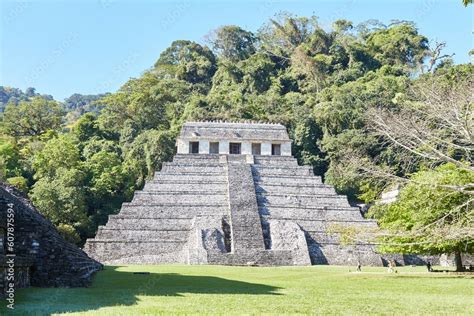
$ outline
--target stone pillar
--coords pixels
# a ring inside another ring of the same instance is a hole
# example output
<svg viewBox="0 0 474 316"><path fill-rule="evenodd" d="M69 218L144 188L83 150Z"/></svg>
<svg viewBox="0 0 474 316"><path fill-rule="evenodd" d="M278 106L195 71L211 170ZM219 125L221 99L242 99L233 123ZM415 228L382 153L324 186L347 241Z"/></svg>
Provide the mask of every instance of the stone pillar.
<svg viewBox="0 0 474 316"><path fill-rule="evenodd" d="M224 141L224 140L219 142L219 153L222 154L229 154L229 141Z"/></svg>
<svg viewBox="0 0 474 316"><path fill-rule="evenodd" d="M188 154L189 152L189 142L178 139L177 142L177 153L180 154Z"/></svg>
<svg viewBox="0 0 474 316"><path fill-rule="evenodd" d="M242 142L241 147L241 154L246 155L251 155L252 153L251 143L249 142Z"/></svg>
<svg viewBox="0 0 474 316"><path fill-rule="evenodd" d="M281 146L281 155L284 156L291 156L291 142L286 142L288 143L282 143Z"/></svg>
<svg viewBox="0 0 474 316"><path fill-rule="evenodd" d="M207 140L200 140L199 143L199 154L209 154L209 141Z"/></svg>
<svg viewBox="0 0 474 316"><path fill-rule="evenodd" d="M272 148L271 143L262 143L261 146L261 155L271 155L271 150Z"/></svg>

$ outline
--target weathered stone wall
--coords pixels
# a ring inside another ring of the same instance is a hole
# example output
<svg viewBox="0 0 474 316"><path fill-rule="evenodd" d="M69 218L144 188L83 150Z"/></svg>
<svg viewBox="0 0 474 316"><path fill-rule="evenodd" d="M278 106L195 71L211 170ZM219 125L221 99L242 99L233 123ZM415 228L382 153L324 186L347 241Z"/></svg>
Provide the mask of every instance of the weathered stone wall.
<svg viewBox="0 0 474 316"><path fill-rule="evenodd" d="M294 245L295 249L300 249L302 244L296 241L288 242L288 239L294 239L290 233L272 232L271 223L277 228L286 227L293 227L291 231L296 232L295 224L304 233L311 264L334 264L338 265L349 264L353 265L359 262L365 265L382 265L381 256L375 253L374 247L370 245L342 246L339 241L339 235L329 233L333 225L359 225L371 227L377 225L374 221L364 219L358 209L350 206L345 196L337 195L332 187L321 183L321 179L313 174L312 169L305 166L301 167L297 165L296 159L287 157L256 157L252 167L260 213L263 221L269 223L272 236L272 247L279 247L288 248Z"/></svg>
<svg viewBox="0 0 474 316"><path fill-rule="evenodd" d="M67 242L62 238L53 225L36 210L20 192L4 184L0 184L0 227L6 227L8 205L12 203L14 212L14 243L15 265L21 285L29 285L41 287L73 287L89 285L94 273L102 268L101 264L90 258L79 248ZM0 265L4 271L5 263L8 258L6 248L1 248L0 253Z"/></svg>
<svg viewBox="0 0 474 316"><path fill-rule="evenodd" d="M308 250L308 247L304 231L295 222L288 220L269 220L269 227L271 239L270 249L275 250L285 250L291 252L291 260L293 265L310 265L311 261Z"/></svg>

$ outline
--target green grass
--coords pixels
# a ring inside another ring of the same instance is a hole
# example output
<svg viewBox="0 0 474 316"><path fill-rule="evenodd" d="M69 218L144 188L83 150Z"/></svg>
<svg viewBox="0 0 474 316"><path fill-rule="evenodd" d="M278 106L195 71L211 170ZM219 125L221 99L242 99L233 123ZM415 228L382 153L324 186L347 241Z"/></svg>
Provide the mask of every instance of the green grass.
<svg viewBox="0 0 474 316"><path fill-rule="evenodd" d="M398 268L398 273L387 273L385 268L364 268L362 273L350 272L354 267L315 266L309 267L247 267L166 265L162 266L141 266L107 267L97 275L91 288L30 288L17 291L15 314L24 315L44 315L67 312L84 315L199 314L306 314L312 313L329 314L474 314L474 278L443 273L426 273L424 267L410 267ZM132 274L137 271L147 271L151 274ZM1 309L0 314L4 314L7 310Z"/></svg>

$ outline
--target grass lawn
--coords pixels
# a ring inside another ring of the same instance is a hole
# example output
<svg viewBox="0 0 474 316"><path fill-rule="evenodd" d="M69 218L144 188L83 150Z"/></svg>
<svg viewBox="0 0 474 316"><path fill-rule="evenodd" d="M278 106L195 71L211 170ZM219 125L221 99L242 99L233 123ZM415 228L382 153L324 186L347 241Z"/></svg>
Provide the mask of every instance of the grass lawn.
<svg viewBox="0 0 474 316"><path fill-rule="evenodd" d="M427 273L423 267L408 267L398 268L398 273L388 274L385 268L363 268L363 272L350 272L354 267L317 266L307 267L250 267L166 265L162 266L108 266L98 274L91 288L31 288L18 290L16 296L15 315L46 315L65 312L83 315L120 315L191 314L292 314L296 313L345 314L474 314L474 278L443 273ZM7 309L0 309L1 316L6 313ZM151 274L133 274L143 271Z"/></svg>

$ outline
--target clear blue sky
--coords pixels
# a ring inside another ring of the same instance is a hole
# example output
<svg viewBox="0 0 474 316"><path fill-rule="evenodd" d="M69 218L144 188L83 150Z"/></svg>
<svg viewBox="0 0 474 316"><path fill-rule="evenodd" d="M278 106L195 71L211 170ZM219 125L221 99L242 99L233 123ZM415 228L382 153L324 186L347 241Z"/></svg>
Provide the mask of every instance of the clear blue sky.
<svg viewBox="0 0 474 316"><path fill-rule="evenodd" d="M473 6L464 9L460 0L429 0L397 1L379 0L375 1L361 0L335 1L197 1L193 0L155 1L86 0L82 1L35 1L24 3L8 0L0 0L1 27L0 84L24 89L30 86L35 87L38 92L50 94L60 101L73 93L92 94L115 91L131 77L136 77L153 65L159 55L173 40L186 39L203 43L205 35L211 30L226 24L235 24L254 32L278 11L286 11L304 16L317 15L321 23L329 26L332 21L342 18L358 23L370 19L377 19L387 23L394 19L414 21L422 34L434 41L447 41L446 53L456 53L455 60L458 64L470 61L468 54L473 45Z"/></svg>

